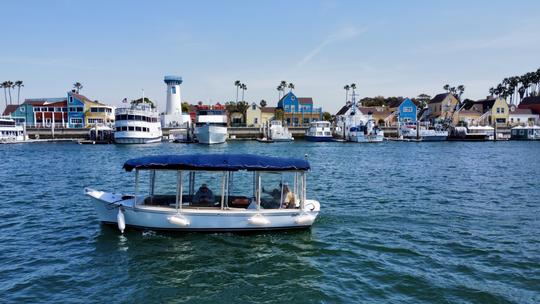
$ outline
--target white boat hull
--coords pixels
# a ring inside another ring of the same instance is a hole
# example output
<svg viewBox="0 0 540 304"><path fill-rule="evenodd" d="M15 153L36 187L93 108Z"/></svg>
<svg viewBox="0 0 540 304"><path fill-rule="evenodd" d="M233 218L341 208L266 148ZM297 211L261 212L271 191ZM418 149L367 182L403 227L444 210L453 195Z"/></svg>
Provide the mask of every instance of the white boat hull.
<svg viewBox="0 0 540 304"><path fill-rule="evenodd" d="M383 142L384 138L384 134L370 135L364 135L363 133L359 135L355 134L356 133L351 133L349 137L348 141L360 143L368 143Z"/></svg>
<svg viewBox="0 0 540 304"><path fill-rule="evenodd" d="M153 137L146 137L126 136L117 136L115 133L115 143L120 144L144 144L157 143L161 141L161 136Z"/></svg>
<svg viewBox="0 0 540 304"><path fill-rule="evenodd" d="M254 209L238 209L230 210L185 208L179 212L175 208L138 205L134 208L135 198L121 200L122 196L95 190L87 189L86 194L94 199L99 220L105 224L124 225L129 228L156 230L179 231L251 231L297 229L310 228L319 213L320 206L317 201L307 200L304 210L294 209L262 209L258 211ZM121 209L122 216L119 216L119 209ZM123 219L120 223L118 218Z"/></svg>
<svg viewBox="0 0 540 304"><path fill-rule="evenodd" d="M225 143L227 138L227 127L210 125L204 125L196 128L195 133L199 143L204 144L216 144Z"/></svg>

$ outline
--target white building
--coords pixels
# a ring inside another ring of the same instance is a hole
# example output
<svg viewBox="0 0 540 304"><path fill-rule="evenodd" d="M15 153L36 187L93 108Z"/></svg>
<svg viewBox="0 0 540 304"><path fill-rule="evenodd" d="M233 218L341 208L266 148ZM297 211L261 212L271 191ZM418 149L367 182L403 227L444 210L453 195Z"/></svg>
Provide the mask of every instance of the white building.
<svg viewBox="0 0 540 304"><path fill-rule="evenodd" d="M184 125L184 123L189 123L190 119L189 114L182 114L181 93L180 85L183 82L181 76L165 76L164 81L167 85L167 95L166 108L161 118L161 123L163 128L168 128L179 127Z"/></svg>

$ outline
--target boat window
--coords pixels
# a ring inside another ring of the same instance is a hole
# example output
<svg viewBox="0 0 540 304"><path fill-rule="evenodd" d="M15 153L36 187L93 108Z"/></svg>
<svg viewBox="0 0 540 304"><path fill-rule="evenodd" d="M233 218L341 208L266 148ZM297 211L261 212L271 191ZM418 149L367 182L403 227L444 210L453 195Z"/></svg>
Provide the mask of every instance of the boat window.
<svg viewBox="0 0 540 304"><path fill-rule="evenodd" d="M130 131L134 131L134 126L129 126L128 129Z"/></svg>
<svg viewBox="0 0 540 304"><path fill-rule="evenodd" d="M296 173L292 172L265 172L260 174L261 178L261 208L266 209L292 208L296 208L299 202L298 189L298 179Z"/></svg>

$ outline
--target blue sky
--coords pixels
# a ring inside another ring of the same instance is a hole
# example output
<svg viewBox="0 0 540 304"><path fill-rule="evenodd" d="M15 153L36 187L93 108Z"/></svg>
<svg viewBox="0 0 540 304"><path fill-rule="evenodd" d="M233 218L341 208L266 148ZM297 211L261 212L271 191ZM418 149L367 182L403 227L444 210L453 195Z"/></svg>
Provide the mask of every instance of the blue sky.
<svg viewBox="0 0 540 304"><path fill-rule="evenodd" d="M141 95L141 89L163 109L165 97L164 75L173 74L183 76L182 94L185 101L224 102L235 98L234 81L238 79L247 84L246 100L259 102L262 98L274 106L277 100L276 85L282 80L293 82L298 96L310 96L327 110L334 112L344 103L344 84L356 82L361 96L415 96L421 93L433 95L441 91L444 84L466 85L465 97L476 99L486 96L489 87L495 85L505 77L522 74L540 68L540 17L540 1L310 1L23 1L3 2L0 23L3 32L0 47L0 80L23 80L25 84L21 97L62 97L76 80L84 84L82 93L93 99L116 105L125 97L134 99Z"/></svg>

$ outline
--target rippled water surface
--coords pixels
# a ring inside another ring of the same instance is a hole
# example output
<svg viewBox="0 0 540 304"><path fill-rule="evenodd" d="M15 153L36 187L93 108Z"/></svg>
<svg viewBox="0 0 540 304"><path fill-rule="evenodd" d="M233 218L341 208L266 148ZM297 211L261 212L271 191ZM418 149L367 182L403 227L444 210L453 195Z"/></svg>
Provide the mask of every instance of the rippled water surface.
<svg viewBox="0 0 540 304"><path fill-rule="evenodd" d="M294 143L261 144L254 142L232 142L219 146L168 144L129 146L84 146L68 143L0 145L0 302L95 302L242 303L349 303L353 302L400 303L540 303L540 142L438 143L387 143L370 145L335 143L312 143L299 141ZM142 155L168 153L204 153L239 152L302 157L308 153L312 168L308 181L308 197L319 200L323 208L311 231L239 235L235 234L169 234L129 230L123 237L116 229L99 225L90 199L83 195L84 186L130 193L134 174L121 171L124 160Z"/></svg>

